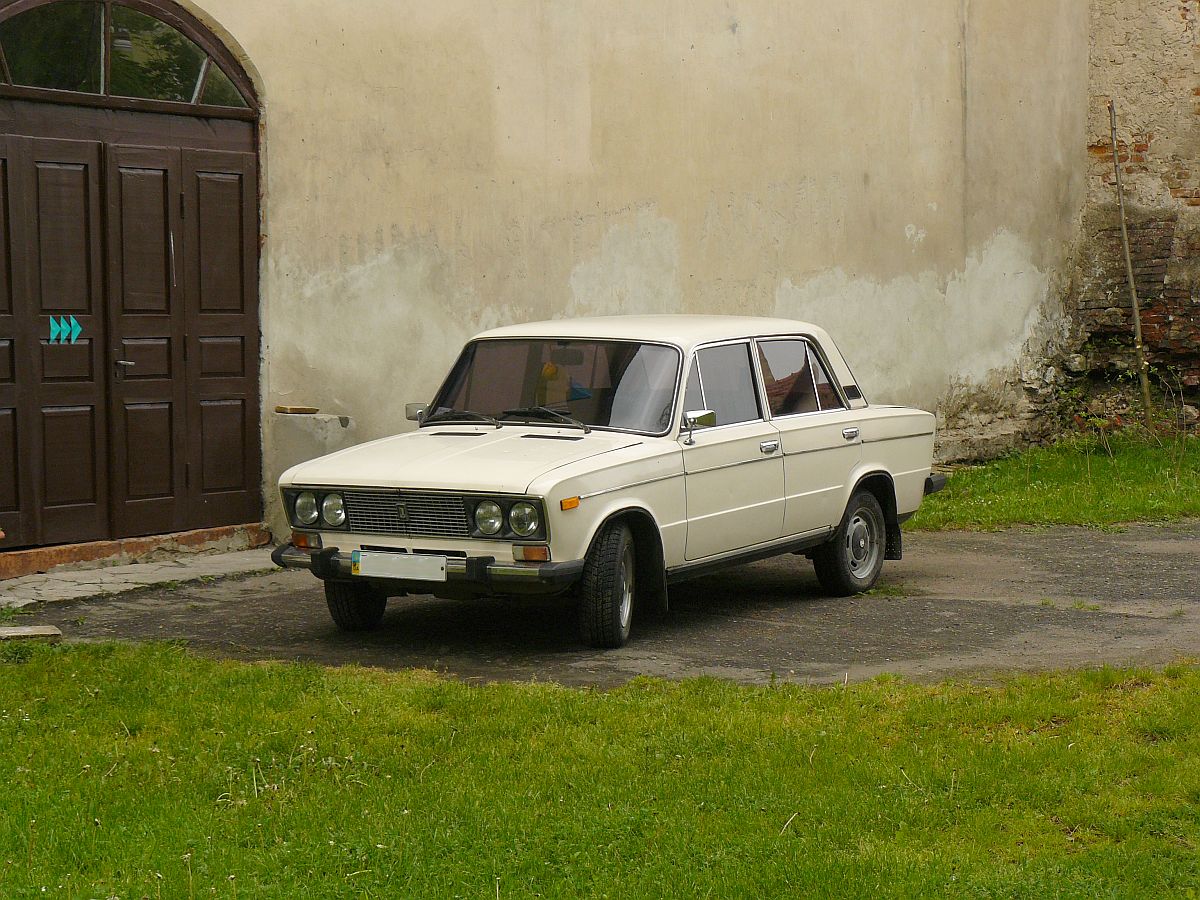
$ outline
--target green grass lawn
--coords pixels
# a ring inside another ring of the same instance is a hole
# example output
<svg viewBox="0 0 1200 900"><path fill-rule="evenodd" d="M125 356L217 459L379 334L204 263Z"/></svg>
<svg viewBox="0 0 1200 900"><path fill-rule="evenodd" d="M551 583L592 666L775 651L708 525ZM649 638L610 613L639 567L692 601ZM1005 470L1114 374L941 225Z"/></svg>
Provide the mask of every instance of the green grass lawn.
<svg viewBox="0 0 1200 900"><path fill-rule="evenodd" d="M1200 873L1200 669L1179 666L1156 674L1107 671L1014 679L1003 687L915 686L888 678L843 688L745 687L709 680L674 683L640 680L610 693L537 684L472 686L420 674L282 664L250 665L200 659L175 645L42 647L0 648L0 897L238 897L349 896L474 897L917 896L1196 897Z"/></svg>
<svg viewBox="0 0 1200 900"><path fill-rule="evenodd" d="M1175 435L1154 441L1130 432L1109 436L1107 449L1097 437L1078 436L1044 448L1035 448L979 466L955 470L943 491L928 498L907 527L926 530L957 529L995 529L1018 525L1070 524L1100 526L1141 521L1159 521L1200 515L1200 437Z"/></svg>

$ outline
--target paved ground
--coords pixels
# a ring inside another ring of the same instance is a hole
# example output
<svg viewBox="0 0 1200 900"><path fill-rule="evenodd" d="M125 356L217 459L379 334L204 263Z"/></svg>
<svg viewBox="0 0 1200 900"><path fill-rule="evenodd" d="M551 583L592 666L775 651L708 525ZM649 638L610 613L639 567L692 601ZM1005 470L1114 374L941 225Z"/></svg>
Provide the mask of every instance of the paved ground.
<svg viewBox="0 0 1200 900"><path fill-rule="evenodd" d="M273 571L275 567L270 558L270 549L258 549L216 553L187 553L164 556L157 560L113 566L80 566L53 569L48 573L36 574L0 581L0 608L20 608L42 603L118 594L153 587L172 588L183 582L192 581L207 582L234 576Z"/></svg>
<svg viewBox="0 0 1200 900"><path fill-rule="evenodd" d="M388 667L425 667L470 680L538 679L578 685L615 685L641 674L669 677L708 675L750 682L778 679L819 682L855 680L890 671L923 681L958 675L988 680L998 672L1112 664L1164 664L1180 658L1200 658L1200 521L1162 527L1134 527L1118 533L1069 528L984 534L954 533L906 535L906 559L888 566L874 594L845 600L821 597L809 563L793 556L745 566L671 589L672 614L662 622L637 622L632 643L618 651L592 651L577 644L571 612L553 604L519 605L504 601L448 602L419 597L392 600L381 630L365 636L339 634L330 622L318 583L306 572L286 572L40 606L17 621L61 626L67 641L118 639L185 639L201 651L243 659L282 659Z"/></svg>

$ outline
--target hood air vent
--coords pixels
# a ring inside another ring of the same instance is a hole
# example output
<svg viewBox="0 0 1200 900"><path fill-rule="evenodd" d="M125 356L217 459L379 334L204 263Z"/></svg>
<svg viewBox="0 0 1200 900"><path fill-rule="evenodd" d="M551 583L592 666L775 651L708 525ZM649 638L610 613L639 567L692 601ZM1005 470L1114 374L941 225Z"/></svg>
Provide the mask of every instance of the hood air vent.
<svg viewBox="0 0 1200 900"><path fill-rule="evenodd" d="M581 436L552 435L548 434L523 434L521 438L560 441L579 441L585 439Z"/></svg>

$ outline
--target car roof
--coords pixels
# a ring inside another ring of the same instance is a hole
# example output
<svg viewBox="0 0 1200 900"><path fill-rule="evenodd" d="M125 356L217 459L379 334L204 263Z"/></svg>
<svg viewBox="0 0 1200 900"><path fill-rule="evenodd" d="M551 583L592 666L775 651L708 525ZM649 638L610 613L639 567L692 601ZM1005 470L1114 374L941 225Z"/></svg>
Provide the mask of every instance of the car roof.
<svg viewBox="0 0 1200 900"><path fill-rule="evenodd" d="M687 351L696 345L721 340L774 335L803 334L812 335L827 346L831 343L825 331L810 323L794 320L763 317L708 315L628 315L620 316L560 319L512 325L489 330L477 335L476 339L532 337L637 340L663 342L676 345Z"/></svg>

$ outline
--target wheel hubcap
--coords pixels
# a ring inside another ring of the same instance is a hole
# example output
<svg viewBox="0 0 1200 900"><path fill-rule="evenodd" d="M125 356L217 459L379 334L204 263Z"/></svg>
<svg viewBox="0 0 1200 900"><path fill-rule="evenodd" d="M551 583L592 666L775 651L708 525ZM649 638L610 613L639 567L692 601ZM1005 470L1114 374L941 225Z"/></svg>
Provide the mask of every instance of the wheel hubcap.
<svg viewBox="0 0 1200 900"><path fill-rule="evenodd" d="M862 578L867 577L877 563L881 548L870 519L861 513L856 513L850 521L846 534L847 558L851 572L857 577Z"/></svg>
<svg viewBox="0 0 1200 900"><path fill-rule="evenodd" d="M632 548L627 546L622 553L620 569L621 587L621 596L619 610L620 626L623 631L629 629L632 613L634 582L634 569Z"/></svg>

